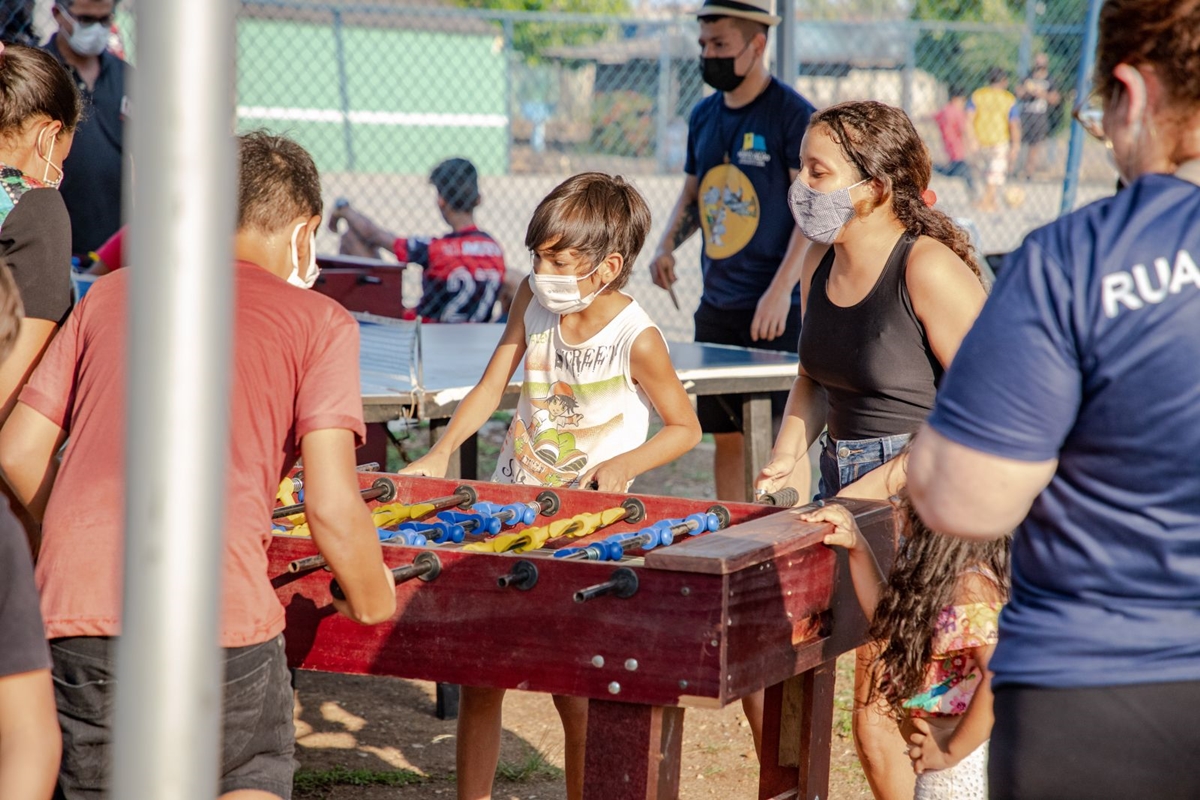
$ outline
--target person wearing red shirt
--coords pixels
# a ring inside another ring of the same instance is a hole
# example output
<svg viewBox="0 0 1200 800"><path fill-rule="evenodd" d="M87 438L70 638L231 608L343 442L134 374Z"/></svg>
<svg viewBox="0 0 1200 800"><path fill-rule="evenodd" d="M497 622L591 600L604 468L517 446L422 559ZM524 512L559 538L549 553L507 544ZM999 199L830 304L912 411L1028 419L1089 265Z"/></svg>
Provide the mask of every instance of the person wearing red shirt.
<svg viewBox="0 0 1200 800"><path fill-rule="evenodd" d="M364 437L358 368L358 338L356 322L335 301L305 289L316 277L313 237L321 220L320 184L314 162L300 146L284 138L256 132L239 137L238 229L235 237L234 302L230 322L235 332L225 512L220 638L225 654L224 730L221 790L228 798L291 797L293 763L292 694L283 647L284 612L266 572L276 486L301 454L305 463L307 512L312 536L347 595L336 610L364 624L384 621L395 612L395 593L369 513L359 494L353 447ZM121 632L125 417L125 374L130 270L99 279L70 316L23 391L10 420L0 432L0 468L19 499L43 526L36 577L51 655L64 749L57 796L72 800L104 793L108 777L115 639ZM54 457L69 434L61 463Z"/></svg>
<svg viewBox="0 0 1200 800"><path fill-rule="evenodd" d="M356 210L344 198L337 201L328 224L332 231L339 232L341 219L348 225L341 236L340 254L380 259L382 249L389 249L402 264L412 263L422 267L422 296L414 314L425 322L493 322L496 301L505 311L517 287L507 280L502 248L493 237L475 226L474 211L481 201L476 168L469 160L453 157L437 164L429 179L437 190L437 205L444 220L452 229L451 233L436 237L401 237L384 229Z"/></svg>

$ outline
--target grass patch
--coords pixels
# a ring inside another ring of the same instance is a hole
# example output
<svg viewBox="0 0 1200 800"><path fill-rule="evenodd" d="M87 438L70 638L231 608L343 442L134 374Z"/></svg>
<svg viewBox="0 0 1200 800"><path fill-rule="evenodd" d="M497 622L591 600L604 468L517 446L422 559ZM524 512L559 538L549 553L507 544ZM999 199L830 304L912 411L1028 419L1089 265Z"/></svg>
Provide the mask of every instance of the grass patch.
<svg viewBox="0 0 1200 800"><path fill-rule="evenodd" d="M353 770L338 766L331 769L321 770L300 769L294 774L293 789L298 797L311 797L324 796L324 792L338 786L400 786L413 785L427 782L428 778L408 770L398 770L380 771L365 769Z"/></svg>
<svg viewBox="0 0 1200 800"><path fill-rule="evenodd" d="M509 782L520 782L542 778L559 780L563 778L563 770L548 762L544 754L531 747L526 750L524 758L516 762L500 761L498 765L496 774L499 779Z"/></svg>
<svg viewBox="0 0 1200 800"><path fill-rule="evenodd" d="M848 740L852 735L852 714L854 702L854 686L855 652L852 650L838 658L836 668L836 679L834 703L833 732L837 735Z"/></svg>

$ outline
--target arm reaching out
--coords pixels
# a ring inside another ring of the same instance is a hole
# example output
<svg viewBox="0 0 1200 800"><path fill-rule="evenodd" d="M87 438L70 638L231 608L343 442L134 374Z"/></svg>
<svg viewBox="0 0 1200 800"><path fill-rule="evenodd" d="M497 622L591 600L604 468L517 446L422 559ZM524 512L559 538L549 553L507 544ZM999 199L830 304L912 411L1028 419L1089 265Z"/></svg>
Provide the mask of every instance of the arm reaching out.
<svg viewBox="0 0 1200 800"><path fill-rule="evenodd" d="M524 357L526 349L524 315L533 294L527 281L520 284L511 308L505 330L479 382L468 392L451 417L444 434L426 455L400 470L400 474L422 475L434 477L444 477L450 455L470 436L478 431L496 409L507 385Z"/></svg>
<svg viewBox="0 0 1200 800"><path fill-rule="evenodd" d="M823 539L826 545L844 548L848 551L850 573L858 600L868 621L872 621L886 583L872 550L865 540L855 519L845 507L834 503L799 515L806 522L831 523L835 529Z"/></svg>
<svg viewBox="0 0 1200 800"><path fill-rule="evenodd" d="M630 361L631 377L646 393L664 425L654 436L638 447L591 469L580 479L580 486L586 487L595 480L598 490L608 492L624 492L630 481L642 473L672 461L692 449L701 439L700 425L689 399L672 366L665 342L657 329L649 328L639 334L633 346Z"/></svg>

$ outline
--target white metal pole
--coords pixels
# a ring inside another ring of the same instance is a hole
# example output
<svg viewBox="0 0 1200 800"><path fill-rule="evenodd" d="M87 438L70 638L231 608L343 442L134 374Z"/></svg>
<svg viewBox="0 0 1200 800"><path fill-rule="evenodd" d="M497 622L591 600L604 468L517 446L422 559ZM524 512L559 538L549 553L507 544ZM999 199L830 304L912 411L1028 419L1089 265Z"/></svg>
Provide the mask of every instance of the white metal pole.
<svg viewBox="0 0 1200 800"><path fill-rule="evenodd" d="M231 265L236 193L232 132L234 101L234 12L232 0L151 0L137 4L137 66L133 84L130 137L136 174L130 211L132 247L127 433L126 545L122 633L118 648L112 797L124 800L213 800L218 790L222 657L217 643L232 316Z"/></svg>

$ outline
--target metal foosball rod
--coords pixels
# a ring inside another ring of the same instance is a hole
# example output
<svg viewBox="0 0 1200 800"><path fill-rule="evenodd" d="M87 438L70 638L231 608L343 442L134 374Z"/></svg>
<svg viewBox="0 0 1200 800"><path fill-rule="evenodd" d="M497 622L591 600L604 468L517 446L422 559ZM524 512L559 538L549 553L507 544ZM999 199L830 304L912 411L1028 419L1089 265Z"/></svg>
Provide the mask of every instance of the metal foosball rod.
<svg viewBox="0 0 1200 800"><path fill-rule="evenodd" d="M391 571L397 585L416 578L426 582L431 582L439 576L442 568L440 559L434 552L426 551L417 555L412 564L392 569ZM330 593L336 600L345 600L344 592L335 577L330 583Z"/></svg>
<svg viewBox="0 0 1200 800"><path fill-rule="evenodd" d="M377 532L381 543L396 544L417 547L427 546L430 534L452 539L456 534L452 529L458 526L450 526L444 523L404 523L395 530L379 528ZM324 556L318 554L289 562L287 571L293 574L314 569L325 567L327 562ZM456 533L460 541L463 535L461 529Z"/></svg>
<svg viewBox="0 0 1200 800"><path fill-rule="evenodd" d="M588 587L578 591L574 594L575 603L583 603L601 596L611 594L620 599L627 599L637 593L639 583L637 574L633 569L626 567L617 567L608 581Z"/></svg>
<svg viewBox="0 0 1200 800"><path fill-rule="evenodd" d="M531 525L538 516L554 516L560 509L560 501L557 495L549 490L543 490L535 500L525 503L502 504L486 502L477 502L472 506L472 510L484 514L491 515L500 521L503 527L513 527L520 524Z"/></svg>
<svg viewBox="0 0 1200 800"><path fill-rule="evenodd" d="M639 500L630 496L620 506L601 511L579 514L567 519L555 521L543 526L527 528L517 533L502 534L490 539L465 545L463 549L469 552L488 552L492 553L523 552L539 548L551 540L570 537L575 538L587 535L608 526L621 522L637 523L645 518L645 505Z"/></svg>
<svg viewBox="0 0 1200 800"><path fill-rule="evenodd" d="M396 486L391 480L382 477L375 480L371 487L361 490L360 494L365 503L375 499L386 504L396 496ZM285 518L298 514L304 513L306 505L303 501L292 505L280 506L272 511L272 520Z"/></svg>
<svg viewBox="0 0 1200 800"><path fill-rule="evenodd" d="M585 547L560 549L553 554L555 559L576 560L617 561L634 549L648 550L672 544L676 536L693 536L727 527L730 518L728 510L721 506L714 506L706 513L692 514L685 518L664 520L632 533L619 533Z"/></svg>

